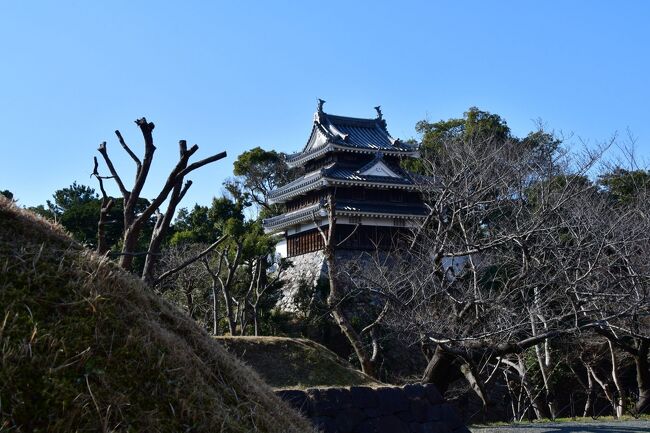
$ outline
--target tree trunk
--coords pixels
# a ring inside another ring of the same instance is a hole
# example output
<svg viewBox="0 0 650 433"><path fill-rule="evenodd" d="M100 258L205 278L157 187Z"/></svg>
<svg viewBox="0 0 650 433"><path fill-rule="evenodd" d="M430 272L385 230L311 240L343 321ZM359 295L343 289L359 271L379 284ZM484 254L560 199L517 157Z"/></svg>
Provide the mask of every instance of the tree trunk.
<svg viewBox="0 0 650 433"><path fill-rule="evenodd" d="M557 410L555 398L555 394L550 385L550 380L551 360L550 351L548 347L548 340L545 340L543 345L535 345L534 347L536 356L540 370L544 387L545 398L549 416L553 421L557 415Z"/></svg>
<svg viewBox="0 0 650 433"><path fill-rule="evenodd" d="M591 408L592 408L594 392L594 384L592 376L587 368L587 380L586 399L584 408L583 413L583 417L587 417Z"/></svg>
<svg viewBox="0 0 650 433"><path fill-rule="evenodd" d="M178 203L182 200L192 183L191 181L187 181L183 187L183 178L179 177L170 195L168 205L164 214L159 214L149 243L148 253L146 256L141 278L148 284L152 285L154 281L154 270L159 258L162 243L167 233L169 227L175 214Z"/></svg>
<svg viewBox="0 0 650 433"><path fill-rule="evenodd" d="M257 307L257 303L255 303L252 308L253 310L253 315L254 331L254 335L257 336L259 335L258 320L258 314Z"/></svg>
<svg viewBox="0 0 650 433"><path fill-rule="evenodd" d="M641 340L638 345L638 352L634 357L636 368L636 373L639 397L635 407L636 413L650 413L650 366L648 360L648 352L650 347L650 343L646 340Z"/></svg>
<svg viewBox="0 0 650 433"><path fill-rule="evenodd" d="M615 400L615 414L618 419L623 415L624 407L624 390L620 384L618 377L618 362L614 348L612 342L608 339L608 344L610 352L611 358L612 370L611 375L618 395L614 396Z"/></svg>
<svg viewBox="0 0 650 433"><path fill-rule="evenodd" d="M469 384L472 389L482 401L483 407L485 409L491 404L484 385L474 367L474 366L469 363L462 364L460 369L462 373L465 377Z"/></svg>
<svg viewBox="0 0 650 433"><path fill-rule="evenodd" d="M135 249L143 225L159 208L166 201L173 189L174 193L170 200L165 219L155 232L152 241L154 250L160 248L160 239L153 239L157 236L163 237L174 213L176 206L187 190L191 182L181 187L184 177L189 173L201 167L226 157L226 151L188 165L190 157L198 150L198 146L194 145L188 150L186 140L179 140L179 159L159 193L144 210L136 214L137 204L148 175L156 147L154 145L152 132L155 127L154 123L148 122L144 117L135 121L142 132L145 144L144 160L140 160L125 142L120 132L115 131L121 145L136 164L136 176L132 190L127 190L124 183L115 168L108 154L106 142L100 144L98 151L102 156L111 174L110 178L114 180L119 188L124 200L123 216L124 220L123 245L119 265L125 269L131 271ZM158 251L148 250L149 254L148 260L143 277L147 282L152 282L152 272ZM95 165L93 174L99 180L104 199L107 197L103 188L102 179L97 170L98 165L95 157Z"/></svg>
<svg viewBox="0 0 650 433"><path fill-rule="evenodd" d="M603 391L607 400L612 407L614 416L618 415L617 414L617 404L615 394L614 396L612 392L611 387L605 380L600 378L596 375L595 371L592 366L589 366L589 371L593 378L599 385Z"/></svg>
<svg viewBox="0 0 650 433"><path fill-rule="evenodd" d="M211 287L212 291L212 307L213 335L218 335L218 311L217 294L216 281L213 280Z"/></svg>
<svg viewBox="0 0 650 433"><path fill-rule="evenodd" d="M122 254L119 263L120 267L129 271L131 270L132 264L137 243L137 236L140 232L140 227L134 223L130 223L127 226L127 221L125 217L125 228L123 238Z"/></svg>
<svg viewBox="0 0 650 433"><path fill-rule="evenodd" d="M456 356L444 351L439 344L435 349L434 353L425 370L421 381L424 383L430 383L435 384L441 394L444 394L452 383L458 379L462 378L462 374L460 370L460 363Z"/></svg>
<svg viewBox="0 0 650 433"><path fill-rule="evenodd" d="M344 335L345 335L352 347L364 373L375 378L377 373L375 367L376 356L369 356L368 352L364 346L361 335L354 329L341 304L343 300L343 294L340 290L335 256L336 242L335 232L336 222L335 205L333 196L330 194L327 199L328 219L327 235L316 220L314 214L312 219L324 242L324 253L328 267L328 273L330 290L327 299L327 304L335 321Z"/></svg>
<svg viewBox="0 0 650 433"><path fill-rule="evenodd" d="M236 324L233 313L232 302L230 295L229 287L225 284L222 284L222 293L224 300L224 305L226 312L226 316L228 323L230 336L235 336Z"/></svg>
<svg viewBox="0 0 650 433"><path fill-rule="evenodd" d="M186 299L188 314L191 318L195 319L194 303L193 298L192 292L193 288L191 284L191 283L185 288L184 292Z"/></svg>
<svg viewBox="0 0 650 433"><path fill-rule="evenodd" d="M352 346L361 366L362 371L366 374L372 377L376 377L375 364L366 352L360 335L356 332L341 305L342 297L338 287L336 263L334 251L326 245L326 255L328 266L328 274L330 286L330 292L327 299L328 306L335 321Z"/></svg>

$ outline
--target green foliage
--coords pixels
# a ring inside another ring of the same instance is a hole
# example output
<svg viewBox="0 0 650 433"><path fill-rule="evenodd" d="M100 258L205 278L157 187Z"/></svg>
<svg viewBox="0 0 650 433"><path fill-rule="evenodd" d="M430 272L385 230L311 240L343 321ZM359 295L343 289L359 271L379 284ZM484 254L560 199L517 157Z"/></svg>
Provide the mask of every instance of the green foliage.
<svg viewBox="0 0 650 433"><path fill-rule="evenodd" d="M93 202L98 200L98 196L93 188L83 185L77 184L75 180L69 187L58 190L53 193L54 203L48 200L47 203L49 209L55 214L60 215L66 211L72 209L77 206Z"/></svg>
<svg viewBox="0 0 650 433"><path fill-rule="evenodd" d="M615 202L622 204L629 204L638 199L645 198L650 188L650 172L646 170L628 170L618 167L609 172L599 176L598 183L603 189Z"/></svg>
<svg viewBox="0 0 650 433"><path fill-rule="evenodd" d="M99 215L101 204L99 199L93 188L75 183L66 188L55 191L53 195L53 201L47 200L47 207L42 205L29 209L40 215L58 222L62 225L72 234L74 238L83 243L92 246L96 245L97 224L99 220Z"/></svg>
<svg viewBox="0 0 650 433"><path fill-rule="evenodd" d="M593 187L593 183L585 175L559 174L548 179L536 182L524 192L525 198L532 211L543 204L544 200L548 200L551 194L560 193L564 191L571 192L577 192L587 190Z"/></svg>
<svg viewBox="0 0 650 433"><path fill-rule="evenodd" d="M495 114L480 110L475 107L471 107L464 114L463 118L455 118L433 122L422 120L416 124L416 131L421 135L421 144L420 151L423 159L434 161L439 153L444 151L444 144L457 141L466 142L474 141L479 142L489 141L502 142L511 138L510 130L505 120ZM405 168L415 172L425 173L426 169L422 161L417 159L405 161Z"/></svg>
<svg viewBox="0 0 650 433"><path fill-rule="evenodd" d="M461 144L501 146L509 142L523 150L531 151L533 162L546 166L552 164L552 156L562 142L553 135L540 128L530 133L523 139L513 136L505 120L498 115L483 111L475 107L471 107L464 114L462 118L453 118L436 122L421 121L416 124L416 130L421 138L420 152L424 160L435 162L443 158L441 154L447 146L452 146L456 143ZM403 162L406 169L426 175L427 170L422 160L414 159Z"/></svg>
<svg viewBox="0 0 650 433"><path fill-rule="evenodd" d="M208 243L218 238L218 232L213 220L209 217L209 207L196 204L190 212L185 208L180 209L176 218L173 228L174 233L171 238L170 243L174 245L193 242L204 243Z"/></svg>
<svg viewBox="0 0 650 433"><path fill-rule="evenodd" d="M13 194L11 191L7 190L0 190L0 195L2 195L9 199L9 200L13 200L14 195Z"/></svg>
<svg viewBox="0 0 650 433"><path fill-rule="evenodd" d="M295 179L298 174L297 170L288 168L285 161L286 155L273 151L267 151L259 147L255 148L240 154L234 164L234 174L236 178L226 182L226 188L235 196L241 196L243 200L251 203L257 207L263 217L273 216L281 212L281 208L276 205L270 205L267 199L270 191Z"/></svg>

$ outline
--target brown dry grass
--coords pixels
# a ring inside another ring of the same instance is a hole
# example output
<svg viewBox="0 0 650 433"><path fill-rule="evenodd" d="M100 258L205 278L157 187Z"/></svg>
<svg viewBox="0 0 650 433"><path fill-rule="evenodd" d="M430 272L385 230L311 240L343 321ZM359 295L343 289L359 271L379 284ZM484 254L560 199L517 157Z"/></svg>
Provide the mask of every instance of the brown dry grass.
<svg viewBox="0 0 650 433"><path fill-rule="evenodd" d="M15 206L0 196L0 431L80 432L85 431L180 432L313 432L310 424L278 399L253 371L236 360L188 318L150 292L140 281L119 269L113 262L95 255L71 240L63 229Z"/></svg>

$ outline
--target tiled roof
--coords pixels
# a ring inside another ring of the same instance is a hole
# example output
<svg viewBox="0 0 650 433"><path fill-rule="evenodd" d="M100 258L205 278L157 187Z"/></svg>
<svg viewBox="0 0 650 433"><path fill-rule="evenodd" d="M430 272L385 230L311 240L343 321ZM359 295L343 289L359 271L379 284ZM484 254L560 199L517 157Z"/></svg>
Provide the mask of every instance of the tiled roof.
<svg viewBox="0 0 650 433"><path fill-rule="evenodd" d="M422 204L405 204L383 203L379 204L367 203L356 201L346 201L340 200L336 202L336 207L337 213L351 213L374 214L381 214L390 217L397 215L408 216L426 216L428 213L426 207Z"/></svg>
<svg viewBox="0 0 650 433"><path fill-rule="evenodd" d="M383 204L361 203L356 201L338 200L335 206L337 215L368 216L383 218L394 218L417 219L426 217L427 211L424 205L410 204L406 205L396 204ZM292 212L263 220L263 226L267 232L278 231L291 226L298 224L312 221L315 212L318 218L320 209L324 209L321 204L317 203L308 207Z"/></svg>
<svg viewBox="0 0 650 433"><path fill-rule="evenodd" d="M321 204L317 203L316 204L300 209L296 211L265 219L263 221L264 228L267 232L280 230L285 227L303 222L311 221L314 212L318 212L321 208Z"/></svg>
<svg viewBox="0 0 650 433"><path fill-rule="evenodd" d="M342 180L362 182L385 183L405 184L409 185L413 184L411 179L407 177L400 177L382 176L366 175L360 174L361 170L350 168L338 168L335 166L325 170L324 177L325 177L337 180Z"/></svg>
<svg viewBox="0 0 650 433"><path fill-rule="evenodd" d="M365 148L375 150L397 150L402 149L398 142L391 138L386 129L381 126L379 121L374 120L364 121L360 119L343 118L338 116L334 116L324 115L327 120L326 126L334 135L339 137L338 143L359 148Z"/></svg>
<svg viewBox="0 0 650 433"><path fill-rule="evenodd" d="M329 151L340 149L366 152L381 151L393 154L400 154L409 155L417 152L417 148L390 136L385 121L381 115L373 119L357 118L333 115L320 111L321 105L314 117L314 127L312 133L303 151L287 157L287 162L292 165L305 162ZM314 134L323 134L329 143L312 149L311 144L315 142L312 139Z"/></svg>
<svg viewBox="0 0 650 433"><path fill-rule="evenodd" d="M328 184L372 185L397 188L411 188L415 187L415 183L409 174L398 168L393 169L403 177L363 175L359 169L346 167L341 167L336 164L330 166L307 174L277 189L270 192L269 198L272 203L282 202L289 198L317 189Z"/></svg>

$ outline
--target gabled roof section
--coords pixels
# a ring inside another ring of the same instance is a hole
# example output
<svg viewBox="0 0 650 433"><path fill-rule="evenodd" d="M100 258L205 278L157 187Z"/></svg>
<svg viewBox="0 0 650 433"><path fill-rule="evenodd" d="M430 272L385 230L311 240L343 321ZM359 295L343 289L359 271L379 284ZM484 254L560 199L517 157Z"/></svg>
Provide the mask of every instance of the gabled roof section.
<svg viewBox="0 0 650 433"><path fill-rule="evenodd" d="M313 190L317 190L327 186L361 186L385 189L399 189L416 190L418 186L410 174L396 167L392 167L385 163L380 156L360 169L345 167L334 164L309 173L269 193L269 203L281 203ZM380 173L374 172L367 174L362 171L375 166L381 163L381 167L385 167L390 173Z"/></svg>
<svg viewBox="0 0 650 433"><path fill-rule="evenodd" d="M383 118L380 106L374 108L378 115L374 118L355 118L328 114L323 111L323 105L325 101L319 99L318 109L314 116L314 124L309 138L302 152L291 155L287 158L287 162L291 167L318 157L330 150L339 150L365 153L381 151L390 154L408 156L416 156L417 148L392 137L388 132L386 122Z"/></svg>
<svg viewBox="0 0 650 433"><path fill-rule="evenodd" d="M359 174L366 176L375 176L388 177L399 178L403 177L399 172L399 170L392 169L383 159L383 154L380 152L378 152L375 158L369 163L364 166L358 170Z"/></svg>

